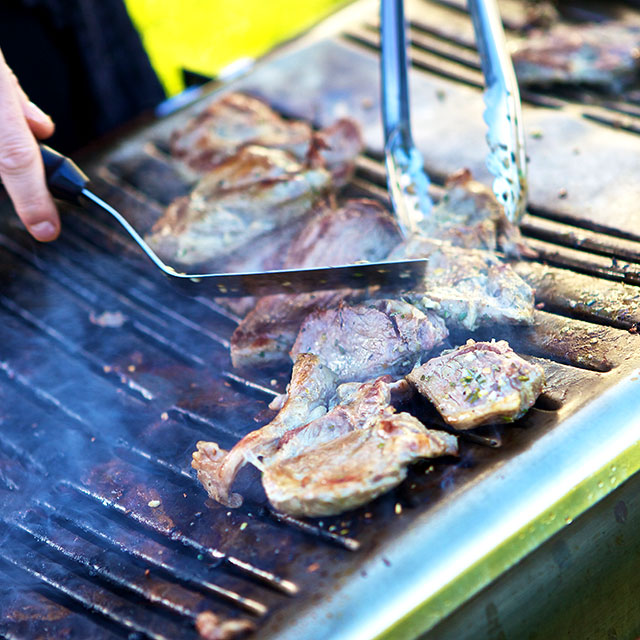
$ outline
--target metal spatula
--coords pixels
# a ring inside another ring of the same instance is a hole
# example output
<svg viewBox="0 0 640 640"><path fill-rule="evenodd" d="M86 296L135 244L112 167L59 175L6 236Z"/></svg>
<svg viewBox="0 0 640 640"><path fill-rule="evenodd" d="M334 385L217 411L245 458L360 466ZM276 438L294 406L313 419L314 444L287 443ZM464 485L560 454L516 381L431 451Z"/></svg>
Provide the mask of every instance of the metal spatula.
<svg viewBox="0 0 640 640"><path fill-rule="evenodd" d="M98 207L113 216L152 261L169 279L171 283L185 293L195 295L228 296L263 295L278 293L298 293L324 289L351 288L361 288L372 285L395 289L400 291L408 289L424 277L428 259L398 260L302 269L294 269L239 273L180 273L162 260L131 225L124 216L90 190L89 179L73 161L44 145L40 145L50 191L56 198L75 204L80 204L89 208Z"/></svg>

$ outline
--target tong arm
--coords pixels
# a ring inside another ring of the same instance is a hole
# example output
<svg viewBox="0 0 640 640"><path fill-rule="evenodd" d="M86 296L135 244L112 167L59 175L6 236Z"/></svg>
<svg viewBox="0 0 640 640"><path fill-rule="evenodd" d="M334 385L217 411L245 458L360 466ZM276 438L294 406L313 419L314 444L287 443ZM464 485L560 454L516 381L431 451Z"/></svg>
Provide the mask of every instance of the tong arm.
<svg viewBox="0 0 640 640"><path fill-rule="evenodd" d="M485 82L484 100L485 104L484 119L488 127L487 140L489 151L487 158L487 167L494 177L493 189L498 201L503 204L507 218L515 224L519 223L525 210L527 195L527 179L526 156L519 90L513 66L507 51L506 41L496 0L468 0L468 8L472 19Z"/></svg>

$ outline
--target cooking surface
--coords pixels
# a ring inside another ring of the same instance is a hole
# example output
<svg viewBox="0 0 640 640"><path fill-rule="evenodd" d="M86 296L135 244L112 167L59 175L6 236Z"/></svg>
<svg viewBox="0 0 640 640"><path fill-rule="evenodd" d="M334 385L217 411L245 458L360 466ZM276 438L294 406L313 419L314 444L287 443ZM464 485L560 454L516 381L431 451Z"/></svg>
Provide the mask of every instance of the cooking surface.
<svg viewBox="0 0 640 640"><path fill-rule="evenodd" d="M523 263L517 268L539 289L536 327L478 332L479 338L506 338L517 352L540 360L548 376L548 388L530 413L511 427L485 429L463 441L460 460L434 460L416 465L399 489L345 516L302 522L270 511L255 471L244 471L236 486L247 499L238 511L209 502L189 466L198 439L215 440L226 448L271 418L266 404L286 385L289 371L252 372L250 380L231 370L227 344L238 319L209 299L180 297L107 217L66 209L62 238L51 246L32 242L3 203L0 256L0 517L0 634L6 637L198 637L192 625L198 612L209 609L223 617L245 617L257 623L260 637L280 637L287 626L309 622L303 637L332 637L348 615L333 595L380 587L379 575L394 577L397 541L414 541L428 530L429 518L455 514L464 496L489 486L516 456L524 460L576 427L571 420L579 409L617 383L622 389L640 354L640 337L635 333L640 317L640 237L634 224L640 173L639 110L633 102L587 105L579 96L530 95L524 110L530 166L531 206L522 228L544 261ZM346 194L385 198L378 100L375 17L347 28L345 35L311 44L265 64L235 86L260 94L285 114L308 118L320 126L348 113L362 123L368 149ZM486 181L478 63L468 39L467 17L450 3L412 2L412 54L419 66L411 78L415 137L435 180L465 165ZM201 105L152 125L85 160L84 166L96 180L96 191L144 231L189 184L166 158L167 134ZM353 616L367 609L353 597Z"/></svg>

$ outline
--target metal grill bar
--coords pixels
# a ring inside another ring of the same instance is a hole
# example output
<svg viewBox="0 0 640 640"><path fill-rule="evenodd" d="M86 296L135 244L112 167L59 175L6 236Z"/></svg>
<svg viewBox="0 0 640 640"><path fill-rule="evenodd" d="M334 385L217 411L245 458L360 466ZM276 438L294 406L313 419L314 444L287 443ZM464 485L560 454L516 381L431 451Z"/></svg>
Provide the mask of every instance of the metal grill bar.
<svg viewBox="0 0 640 640"><path fill-rule="evenodd" d="M45 466L40 462L29 452L9 439L6 434L0 431L0 449L9 455L12 459L17 460L27 469L42 474L46 473ZM4 423L4 419L0 419L0 427L2 427Z"/></svg>
<svg viewBox="0 0 640 640"><path fill-rule="evenodd" d="M569 282L566 270L530 262L518 265L517 272L535 288L537 299L541 301L545 309L569 317L578 317L587 321L628 330L637 327L640 322L640 292L633 286L608 282L604 280L596 280L592 277L572 274Z"/></svg>
<svg viewBox="0 0 640 640"><path fill-rule="evenodd" d="M281 592L290 595L295 595L298 591L297 585L291 581L277 576L271 572L263 570L233 556L229 556L217 549L207 547L176 530L167 530L157 523L135 512L131 512L106 496L98 494L87 488L69 481L62 481L61 484L87 497L91 498L117 512L128 516L140 524L173 541L178 542L200 554L218 561L222 561L250 578L256 579Z"/></svg>
<svg viewBox="0 0 640 640"><path fill-rule="evenodd" d="M65 567L48 559L44 556L35 556L30 547L13 538L11 544L0 547L0 558L23 571L94 613L103 616L128 630L137 632L153 640L171 640L185 635L188 629L165 618L161 619L144 610L132 606L130 601L112 593L108 594L86 578L69 572Z"/></svg>
<svg viewBox="0 0 640 640"><path fill-rule="evenodd" d="M597 233L586 229L576 229L576 225L570 225L530 215L526 215L523 220L522 229L527 236L542 240L559 245L598 255L608 256L620 260L626 260L632 262L640 262L640 243L601 233Z"/></svg>
<svg viewBox="0 0 640 640"><path fill-rule="evenodd" d="M474 70L481 72L480 60L473 41L469 42L458 38L452 39L440 33L436 35L432 29L424 28L418 28L415 23L409 23L409 34L410 44L421 50ZM369 20L363 25L375 34L379 31L380 25L379 20Z"/></svg>
<svg viewBox="0 0 640 640"><path fill-rule="evenodd" d="M82 513L66 507L61 510L49 502L43 501L38 504L55 516L64 520L70 527L81 530L150 566L167 573L173 578L202 590L209 594L220 598L249 612L260 616L267 613L267 606L254 599L245 597L232 590L227 589L199 576L202 564L193 562L190 558L179 556L170 548L148 540L144 540L144 547L140 546L141 537L100 514L93 513L89 523Z"/></svg>
<svg viewBox="0 0 640 640"><path fill-rule="evenodd" d="M170 611L193 621L197 616L197 609L202 599L178 586L156 578L146 578L144 570L131 564L123 564L117 555L89 543L50 523L46 528L40 524L30 522L25 517L21 520L12 520L9 524L29 535L35 540L88 570L90 574L145 599L150 603L164 607ZM116 572L110 567L117 567Z"/></svg>
<svg viewBox="0 0 640 640"><path fill-rule="evenodd" d="M467 66L436 55L429 51L411 46L410 51L410 59L413 66L429 73L477 88L483 88L483 79L482 74ZM380 39L378 34L364 27L354 26L346 31L344 35L349 39L377 51L380 47Z"/></svg>
<svg viewBox="0 0 640 640"><path fill-rule="evenodd" d="M579 273L583 273L614 281L635 285L640 285L640 269L631 263L590 255L586 255L582 252L535 240L530 240L529 245L539 254L539 259L552 265L566 268Z"/></svg>
<svg viewBox="0 0 640 640"><path fill-rule="evenodd" d="M281 394L276 390L251 381L243 377L227 371L222 373L223 377L232 383L238 385L240 388L249 393L256 393L267 398L272 399Z"/></svg>
<svg viewBox="0 0 640 640"><path fill-rule="evenodd" d="M123 640L122 628L114 625L107 620L97 616L88 616L86 609L67 600L65 605L61 604L54 591L42 585L37 590L29 590L17 586L24 577L23 572L4 562L0 562L0 634L0 638L11 640L25 640L25 638L55 638L68 636L70 628L80 638L99 638L103 640ZM14 606L20 602L20 608L17 612Z"/></svg>

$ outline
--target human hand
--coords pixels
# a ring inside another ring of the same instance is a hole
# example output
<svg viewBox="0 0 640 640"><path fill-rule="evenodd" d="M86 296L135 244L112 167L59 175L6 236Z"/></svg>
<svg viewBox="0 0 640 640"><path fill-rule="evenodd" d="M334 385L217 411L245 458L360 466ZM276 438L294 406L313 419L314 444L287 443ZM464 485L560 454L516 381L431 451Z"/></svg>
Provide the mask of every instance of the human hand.
<svg viewBox="0 0 640 640"><path fill-rule="evenodd" d="M18 215L34 238L41 241L55 240L60 230L60 221L55 205L46 185L44 167L36 139L47 138L53 134L54 126L52 119L30 101L20 86L17 79L9 67L0 50L0 177Z"/></svg>

